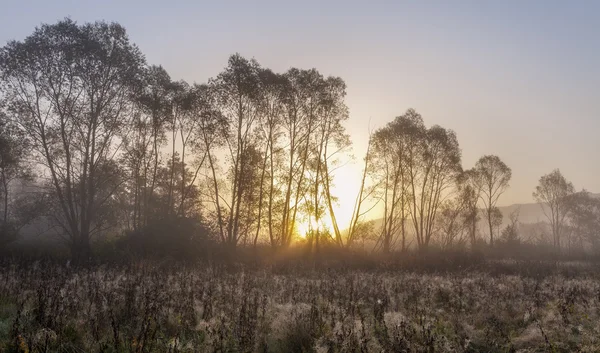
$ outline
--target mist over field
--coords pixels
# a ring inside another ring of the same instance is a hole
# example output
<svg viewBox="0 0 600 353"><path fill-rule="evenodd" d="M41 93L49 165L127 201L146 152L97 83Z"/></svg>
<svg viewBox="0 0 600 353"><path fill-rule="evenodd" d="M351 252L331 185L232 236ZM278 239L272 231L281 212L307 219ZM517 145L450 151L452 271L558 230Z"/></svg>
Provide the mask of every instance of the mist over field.
<svg viewBox="0 0 600 353"><path fill-rule="evenodd" d="M37 3L29 6L10 0L0 10L0 352L600 352L600 184L598 99L600 47L594 34L600 32L600 7L595 4L555 4L540 2L391 4L317 3L160 3Z"/></svg>

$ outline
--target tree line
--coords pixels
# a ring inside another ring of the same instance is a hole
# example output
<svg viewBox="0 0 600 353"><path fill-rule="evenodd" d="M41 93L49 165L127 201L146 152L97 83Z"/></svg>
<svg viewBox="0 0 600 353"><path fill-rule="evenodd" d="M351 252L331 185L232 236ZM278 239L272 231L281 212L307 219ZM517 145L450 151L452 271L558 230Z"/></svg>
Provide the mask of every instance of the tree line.
<svg viewBox="0 0 600 353"><path fill-rule="evenodd" d="M472 246L477 240L479 216L485 217L490 245L498 239L502 215L496 206L500 196L508 188L512 170L495 155L483 156L471 170L462 169L460 147L454 131L438 126L426 127L422 117L412 108L370 135L361 182L350 224L339 224L336 215L336 195L332 194L335 170L348 154L352 144L343 124L350 118L345 101L346 85L342 78L322 75L318 70L292 68L280 74L238 54L231 55L224 70L203 84L174 81L163 67L148 64L139 48L131 43L124 28L116 23L97 22L80 25L69 19L42 25L22 41L10 41L0 51L0 187L2 218L0 243L8 243L24 226L41 217L68 241L73 259L81 262L90 257L92 239L113 234L146 234L166 222L166 229L181 229L190 235L202 232L228 249L265 243L276 249L289 247L295 241L298 222L314 224L307 237L308 246L317 253L324 243L349 248L368 236L383 253L412 246L426 250L433 241L446 246L470 240ZM596 199L579 195L576 203L572 186L557 171L543 177L533 196L550 207L548 214L557 248L567 220L589 241L598 237L592 222L598 222L600 209ZM383 206L382 226L371 230L364 218L378 204ZM331 230L320 226L326 217L331 222Z"/></svg>

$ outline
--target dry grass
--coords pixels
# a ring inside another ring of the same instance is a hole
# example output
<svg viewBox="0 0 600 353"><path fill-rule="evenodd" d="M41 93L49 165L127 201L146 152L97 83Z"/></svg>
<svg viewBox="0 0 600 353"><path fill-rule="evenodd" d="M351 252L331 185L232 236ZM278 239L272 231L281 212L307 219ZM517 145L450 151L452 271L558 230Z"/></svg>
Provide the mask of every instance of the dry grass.
<svg viewBox="0 0 600 353"><path fill-rule="evenodd" d="M573 265L567 276L554 267L536 276L520 275L518 264L507 274L495 274L489 270L494 264L488 264L480 271L473 269L448 273L392 270L333 270L286 272L278 275L267 269L247 271L242 268L232 271L201 267L105 266L82 269L71 269L55 265L37 263L23 266L9 263L0 267L0 351L15 352L379 352L475 352L600 351L600 275L584 265Z"/></svg>

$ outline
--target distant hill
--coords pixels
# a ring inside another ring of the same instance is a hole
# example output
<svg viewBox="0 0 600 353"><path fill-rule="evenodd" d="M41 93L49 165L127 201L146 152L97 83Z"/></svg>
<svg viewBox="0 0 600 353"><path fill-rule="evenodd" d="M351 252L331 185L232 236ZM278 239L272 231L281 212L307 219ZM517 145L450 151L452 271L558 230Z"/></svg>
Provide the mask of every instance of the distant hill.
<svg viewBox="0 0 600 353"><path fill-rule="evenodd" d="M507 206L498 207L503 216L503 223L501 228L503 228L510 223L510 217L514 212L518 210L518 221L525 230L536 226L542 223L549 223L544 213L544 209L548 212L550 211L545 204L543 207L538 203L526 203L524 204L515 204ZM487 223L483 216L478 225L479 231L485 234L489 233ZM382 224L382 218L373 220L374 229L378 229ZM600 194L596 193L591 195L600 199Z"/></svg>
<svg viewBox="0 0 600 353"><path fill-rule="evenodd" d="M505 224L509 219L510 215L518 209L519 211L519 215L518 219L520 223L530 223L547 222L547 219L545 215L541 205L537 203L528 203L524 204L514 204L509 206L499 207L500 210L504 217ZM592 197L600 198L600 194L596 194L592 193ZM547 206L545 204L543 208L547 210Z"/></svg>

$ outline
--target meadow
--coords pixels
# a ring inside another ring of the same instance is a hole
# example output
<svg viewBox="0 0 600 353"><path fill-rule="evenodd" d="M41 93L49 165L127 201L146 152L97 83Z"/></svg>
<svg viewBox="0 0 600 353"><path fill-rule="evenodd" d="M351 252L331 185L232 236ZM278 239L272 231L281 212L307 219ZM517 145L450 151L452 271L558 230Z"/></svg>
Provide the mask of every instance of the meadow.
<svg viewBox="0 0 600 353"><path fill-rule="evenodd" d="M317 268L287 265L233 266L136 263L121 265L98 265L76 268L52 262L3 260L0 269L0 352L579 352L600 352L600 271L595 263L565 263L482 260L470 265L463 263L445 268L440 266L411 266L399 264L354 267L321 265Z"/></svg>

